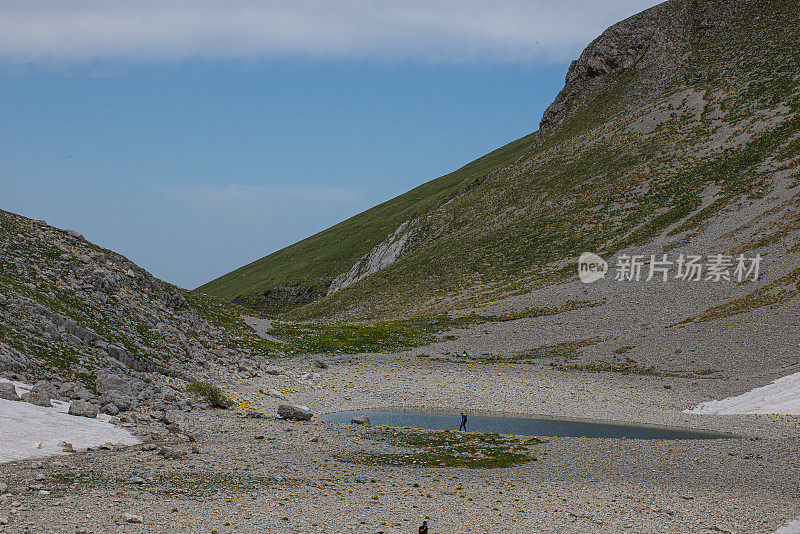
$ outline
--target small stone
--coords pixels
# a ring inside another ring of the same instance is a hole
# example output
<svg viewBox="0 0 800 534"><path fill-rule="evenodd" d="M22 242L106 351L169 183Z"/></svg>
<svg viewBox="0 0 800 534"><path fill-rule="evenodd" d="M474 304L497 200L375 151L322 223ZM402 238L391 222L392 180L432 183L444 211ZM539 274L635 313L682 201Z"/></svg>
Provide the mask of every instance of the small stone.
<svg viewBox="0 0 800 534"><path fill-rule="evenodd" d="M310 442L315 442L313 443L319 442L320 438L321 437L317 434L313 434L310 439Z"/></svg>
<svg viewBox="0 0 800 534"><path fill-rule="evenodd" d="M122 520L126 523L136 524L140 524L144 521L141 515L138 515L126 512L122 516Z"/></svg>
<svg viewBox="0 0 800 534"><path fill-rule="evenodd" d="M9 523L9 518L6 516L0 516L0 525L8 525Z"/></svg>
<svg viewBox="0 0 800 534"><path fill-rule="evenodd" d="M323 361L318 359L314 359L316 360L313 360L313 365L318 368L323 369L327 369L328 365Z"/></svg>
<svg viewBox="0 0 800 534"><path fill-rule="evenodd" d="M174 449L166 447L162 447L158 452L158 455L163 457L166 459L177 459L182 458L185 454L184 452Z"/></svg>
<svg viewBox="0 0 800 534"><path fill-rule="evenodd" d="M146 480L141 477L137 476L134 476L127 480L127 484L141 485L146 483Z"/></svg>

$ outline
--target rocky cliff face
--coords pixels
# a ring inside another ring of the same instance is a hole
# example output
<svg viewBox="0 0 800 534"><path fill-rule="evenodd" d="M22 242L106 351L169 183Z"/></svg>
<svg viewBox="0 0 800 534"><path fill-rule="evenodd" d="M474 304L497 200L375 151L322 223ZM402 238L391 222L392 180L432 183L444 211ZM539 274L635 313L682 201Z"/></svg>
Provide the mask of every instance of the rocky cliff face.
<svg viewBox="0 0 800 534"><path fill-rule="evenodd" d="M673 70L685 48L686 39L676 39L675 34L685 16L685 10L672 3L664 3L620 22L607 29L586 48L577 60L571 62L565 80L565 85L544 113L539 125L540 134L545 135L572 116L578 108L584 105L594 96L606 77L625 73L641 62L661 64L663 76Z"/></svg>
<svg viewBox="0 0 800 534"><path fill-rule="evenodd" d="M357 261L349 271L342 274L333 280L328 289L328 295L346 287L392 264L406 252L413 230L409 228L413 221L406 221L385 241L376 246L372 251Z"/></svg>
<svg viewBox="0 0 800 534"><path fill-rule="evenodd" d="M189 305L182 291L157 279L124 257L88 242L78 232L62 230L7 212L0 211L0 374L31 380L41 379L77 383L94 388L98 377L109 374L139 380L148 373L184 377L215 361L226 363L238 359L237 351L229 349L226 333L200 317L196 309Z"/></svg>

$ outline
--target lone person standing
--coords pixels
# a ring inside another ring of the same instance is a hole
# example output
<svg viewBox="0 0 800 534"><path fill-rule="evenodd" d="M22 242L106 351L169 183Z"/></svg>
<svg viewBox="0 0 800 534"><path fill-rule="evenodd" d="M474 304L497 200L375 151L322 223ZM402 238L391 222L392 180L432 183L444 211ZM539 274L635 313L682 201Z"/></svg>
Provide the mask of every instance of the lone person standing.
<svg viewBox="0 0 800 534"><path fill-rule="evenodd" d="M458 431L462 431L462 430L466 432L466 426L467 418L466 414L462 412L461 415L461 423Z"/></svg>
<svg viewBox="0 0 800 534"><path fill-rule="evenodd" d="M428 534L428 529L427 520L425 520L421 526L419 528L419 534Z"/></svg>

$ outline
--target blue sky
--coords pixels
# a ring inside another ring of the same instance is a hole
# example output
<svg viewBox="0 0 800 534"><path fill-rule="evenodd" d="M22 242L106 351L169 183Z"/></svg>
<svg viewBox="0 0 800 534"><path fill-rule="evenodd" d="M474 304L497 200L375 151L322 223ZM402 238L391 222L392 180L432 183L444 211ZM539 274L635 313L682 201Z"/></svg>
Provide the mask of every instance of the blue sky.
<svg viewBox="0 0 800 534"><path fill-rule="evenodd" d="M606 26L655 3L631 0L611 2L591 21L583 14L593 3L578 0L559 3L502 1L490 13L482 2L406 2L400 12L389 2L295 2L290 8L282 3L242 1L227 3L142 1L119 10L97 0L9 2L0 9L0 208L82 232L88 239L124 254L163 279L190 288L316 232L428 180L448 172L489 151L535 130L543 111L561 87L569 61Z"/></svg>

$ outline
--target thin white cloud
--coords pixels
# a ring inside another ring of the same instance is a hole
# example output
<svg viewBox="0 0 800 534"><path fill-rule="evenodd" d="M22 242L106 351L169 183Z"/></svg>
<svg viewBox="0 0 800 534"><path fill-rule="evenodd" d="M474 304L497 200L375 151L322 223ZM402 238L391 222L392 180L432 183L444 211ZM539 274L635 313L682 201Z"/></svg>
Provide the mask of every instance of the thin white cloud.
<svg viewBox="0 0 800 534"><path fill-rule="evenodd" d="M658 3L652 0L565 0L557 2L550 0L363 0L223 1L191 0L6 0L0 3L0 56L17 61L120 59L137 61L168 60L194 58L248 58L300 56L315 58L401 60L523 62L533 60L563 60L571 57L610 24Z"/></svg>

